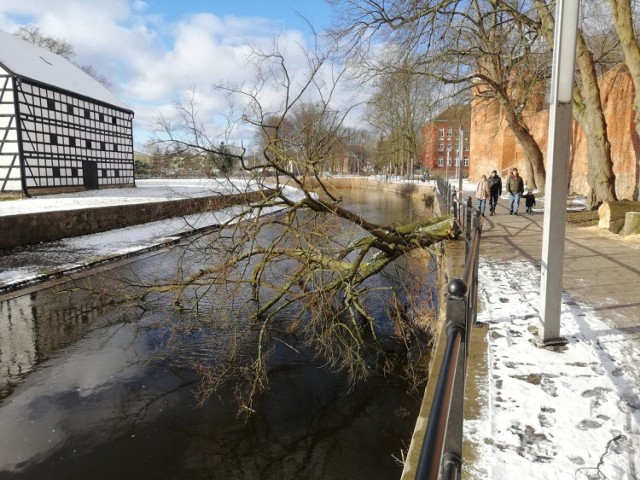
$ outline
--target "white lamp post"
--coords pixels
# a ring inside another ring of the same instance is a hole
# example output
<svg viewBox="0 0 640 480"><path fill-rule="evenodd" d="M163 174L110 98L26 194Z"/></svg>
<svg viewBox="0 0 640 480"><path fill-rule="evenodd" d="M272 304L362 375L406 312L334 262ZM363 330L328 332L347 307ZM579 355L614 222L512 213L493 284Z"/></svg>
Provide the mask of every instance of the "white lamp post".
<svg viewBox="0 0 640 480"><path fill-rule="evenodd" d="M560 322L562 295L567 191L572 119L572 102L575 67L575 52L580 0L557 0L555 26L551 85L551 102L549 112L549 125L547 159L547 171L545 189L540 299L540 311L542 330L539 340L542 346L557 344L567 342L560 336Z"/></svg>
<svg viewBox="0 0 640 480"><path fill-rule="evenodd" d="M463 138L463 130L462 126L459 127L458 150L458 163L457 167L458 173L458 201L462 204L463 179L463 145L464 145Z"/></svg>

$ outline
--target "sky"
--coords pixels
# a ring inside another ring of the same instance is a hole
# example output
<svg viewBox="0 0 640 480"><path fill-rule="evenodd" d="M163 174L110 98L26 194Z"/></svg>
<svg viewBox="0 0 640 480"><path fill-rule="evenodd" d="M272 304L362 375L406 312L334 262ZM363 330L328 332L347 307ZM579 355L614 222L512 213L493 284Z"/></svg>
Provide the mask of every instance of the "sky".
<svg viewBox="0 0 640 480"><path fill-rule="evenodd" d="M587 480L598 479L637 480L640 464L640 351L632 335L627 335L603 322L596 309L577 303L567 292L563 296L561 319L563 335L569 343L560 350L535 348L532 327L538 326L540 268L534 262L518 258L508 261L490 261L481 254L478 321L488 325L487 342L487 375L480 382L482 414L464 423L464 434L478 445L478 454L475 460L464 465L469 477L495 480L530 479ZM121 255L167 241L194 226L201 227L229 219L230 210L184 219L174 219L42 244L38 253L48 259L46 268L26 260L22 268L8 268L0 263L0 286L27 282L51 267L51 258L58 260L61 271L76 267L99 258ZM16 202L22 204L20 211L45 211L56 208L75 208L84 205L111 205L163 198L181 198L186 195L200 196L208 189L218 190L222 187L214 180L139 180L137 189L96 190L69 194L63 199L52 195L0 203L0 215L7 214L1 205ZM473 192L475 184L465 181L464 192ZM10 408L14 401L8 397L4 407Z"/></svg>
<svg viewBox="0 0 640 480"><path fill-rule="evenodd" d="M74 47L77 63L91 65L110 81L112 91L135 111L134 141L138 149L148 138L154 121L160 113L170 119L174 115L174 102L195 91L199 110L206 122L225 122L229 108L225 97L212 89L213 83L226 82L250 85L255 75L247 62L247 42L262 49L271 49L276 35L291 69L292 76L301 75L307 63L298 46L313 46L312 29L307 22L318 32L331 25L332 10L325 0L276 0L270 1L248 0L21 0L0 0L0 30L13 34L22 25L36 25L46 35L64 39ZM277 86L264 89L264 104L276 109L282 91ZM224 130L224 125L218 125L213 129L216 136Z"/></svg>

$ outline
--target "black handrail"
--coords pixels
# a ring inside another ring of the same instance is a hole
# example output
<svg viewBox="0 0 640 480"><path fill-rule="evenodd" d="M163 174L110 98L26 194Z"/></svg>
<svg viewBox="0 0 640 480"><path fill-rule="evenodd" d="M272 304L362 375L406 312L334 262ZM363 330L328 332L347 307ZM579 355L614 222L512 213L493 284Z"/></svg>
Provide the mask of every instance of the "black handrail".
<svg viewBox="0 0 640 480"><path fill-rule="evenodd" d="M443 480L460 479L462 463L463 414L464 398L470 331L477 318L477 299L479 252L483 218L478 210L473 208L471 197L463 203L459 201L454 189L450 189L438 182L438 191L446 200L447 211L453 209L454 221L463 226L465 237L465 266L463 279L454 279L449 282L447 288L446 323L446 344L431 407L427 428L421 450L415 478L421 480L436 480L441 473Z"/></svg>

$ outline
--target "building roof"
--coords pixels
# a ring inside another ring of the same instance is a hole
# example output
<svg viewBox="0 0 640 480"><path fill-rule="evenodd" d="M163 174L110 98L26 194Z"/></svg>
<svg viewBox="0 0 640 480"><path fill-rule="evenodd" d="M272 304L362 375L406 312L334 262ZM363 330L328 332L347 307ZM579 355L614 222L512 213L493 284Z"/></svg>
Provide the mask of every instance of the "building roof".
<svg viewBox="0 0 640 480"><path fill-rule="evenodd" d="M471 116L471 107L469 103L465 104L458 104L450 106L434 118L433 117L432 122L455 122L453 123L464 122L469 123Z"/></svg>
<svg viewBox="0 0 640 480"><path fill-rule="evenodd" d="M39 47L16 36L0 31L0 66L13 75L23 78L32 80L87 97L126 110L132 109L123 102L106 87L75 65L63 57L43 48Z"/></svg>

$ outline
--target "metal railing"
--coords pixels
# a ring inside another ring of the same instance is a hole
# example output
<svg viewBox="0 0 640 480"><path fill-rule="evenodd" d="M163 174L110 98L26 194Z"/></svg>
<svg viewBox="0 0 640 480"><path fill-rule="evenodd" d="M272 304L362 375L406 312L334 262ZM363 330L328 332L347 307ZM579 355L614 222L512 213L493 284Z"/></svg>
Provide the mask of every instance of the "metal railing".
<svg viewBox="0 0 640 480"><path fill-rule="evenodd" d="M451 280L447 287L446 322L446 344L431 407L427 428L421 450L415 478L421 480L435 480L440 477L446 480L460 480L462 465L463 418L464 396L469 345L470 331L477 319L477 299L479 250L483 219L478 210L473 208L471 198L467 198L466 202L460 202L456 193L444 185L440 185L444 203L454 212L454 225L457 221L465 235L465 260L464 277Z"/></svg>

